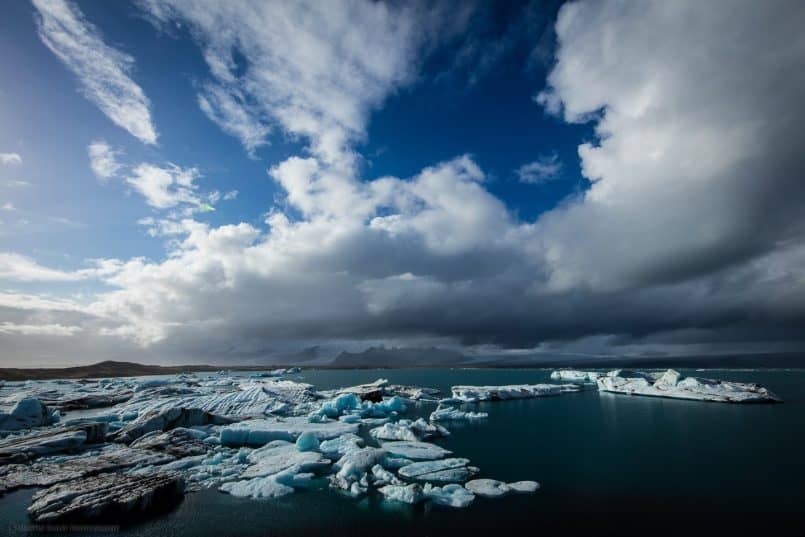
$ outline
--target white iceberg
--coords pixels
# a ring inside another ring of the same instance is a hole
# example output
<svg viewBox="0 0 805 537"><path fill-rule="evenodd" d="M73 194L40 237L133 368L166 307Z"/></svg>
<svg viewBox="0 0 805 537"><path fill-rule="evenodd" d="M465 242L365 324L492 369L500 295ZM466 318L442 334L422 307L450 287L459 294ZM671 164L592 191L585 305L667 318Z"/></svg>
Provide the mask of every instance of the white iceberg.
<svg viewBox="0 0 805 537"><path fill-rule="evenodd" d="M512 482L507 484L510 490L520 493L531 493L535 492L540 489L540 485L538 482L534 481L523 480L523 481Z"/></svg>
<svg viewBox="0 0 805 537"><path fill-rule="evenodd" d="M449 431L442 426L431 424L420 418L416 421L404 420L400 420L394 423L387 423L380 427L372 429L370 433L373 437L382 440L393 440L418 441L435 437L441 437L449 435Z"/></svg>
<svg viewBox="0 0 805 537"><path fill-rule="evenodd" d="M477 472L476 468L467 466L470 461L465 458L449 458L440 460L417 462L401 467L398 472L401 477L418 481L441 482L451 483L452 482L463 482Z"/></svg>
<svg viewBox="0 0 805 537"><path fill-rule="evenodd" d="M439 459L451 454L451 452L437 445L430 443L415 441L392 441L382 443L383 448L393 457L399 457L414 460L428 460Z"/></svg>
<svg viewBox="0 0 805 537"><path fill-rule="evenodd" d="M320 441L335 438L348 433L356 433L359 429L359 425L339 421L311 422L302 417L281 419L254 419L244 421L222 428L220 432L220 442L226 446L259 446L264 445L274 440L282 440L295 442L300 435L305 432L311 432Z"/></svg>
<svg viewBox="0 0 805 537"><path fill-rule="evenodd" d="M449 484L441 487L432 485L429 483L423 487L423 495L436 504L446 506L457 508L464 508L470 505L474 501L475 497L472 493L460 485L456 484Z"/></svg>
<svg viewBox="0 0 805 537"><path fill-rule="evenodd" d="M571 382L595 383L598 377L602 374L598 372L591 372L575 370L557 370L552 372L550 378L554 380L568 381Z"/></svg>
<svg viewBox="0 0 805 537"><path fill-rule="evenodd" d="M716 402L737 403L780 402L781 400L773 393L757 384L743 383L689 377L682 379L679 372L669 369L655 380L652 376L620 370L611 372L605 376L598 378L597 383L599 391L625 394Z"/></svg>
<svg viewBox="0 0 805 537"><path fill-rule="evenodd" d="M487 418L489 413L481 412L463 411L454 407L445 407L440 405L434 412L432 412L429 418L430 421L442 421L465 420L473 420Z"/></svg>
<svg viewBox="0 0 805 537"><path fill-rule="evenodd" d="M453 398L466 402L493 401L513 399L532 398L558 395L580 391L582 387L572 384L535 384L533 385L476 386L452 386L452 392Z"/></svg>
<svg viewBox="0 0 805 537"><path fill-rule="evenodd" d="M377 490L383 495L385 499L410 504L417 504L425 499L422 486L416 483L406 485L386 485Z"/></svg>

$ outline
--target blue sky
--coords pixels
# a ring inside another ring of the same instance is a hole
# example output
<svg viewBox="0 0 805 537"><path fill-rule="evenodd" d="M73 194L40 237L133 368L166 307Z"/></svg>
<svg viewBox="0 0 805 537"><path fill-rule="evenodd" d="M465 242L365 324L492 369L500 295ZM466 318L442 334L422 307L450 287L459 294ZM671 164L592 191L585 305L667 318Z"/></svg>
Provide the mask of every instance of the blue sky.
<svg viewBox="0 0 805 537"><path fill-rule="evenodd" d="M374 345L436 345L484 355L519 353L670 354L799 349L799 299L778 310L764 296L798 296L803 287L795 272L800 253L798 186L779 196L795 179L799 156L788 146L790 123L779 111L798 117L799 77L771 99L772 81L801 65L800 40L786 44L803 9L748 6L746 17L733 16L714 32L721 6L563 2L462 3L256 2L211 3L177 0L135 2L36 1L5 5L0 28L0 254L0 338L9 349L9 362L29 358L48 364L107 355L179 362L207 352L211 360L280 356L315 344L336 352ZM775 36L753 34L744 42L734 36L752 27L750 15L779 30Z"/></svg>

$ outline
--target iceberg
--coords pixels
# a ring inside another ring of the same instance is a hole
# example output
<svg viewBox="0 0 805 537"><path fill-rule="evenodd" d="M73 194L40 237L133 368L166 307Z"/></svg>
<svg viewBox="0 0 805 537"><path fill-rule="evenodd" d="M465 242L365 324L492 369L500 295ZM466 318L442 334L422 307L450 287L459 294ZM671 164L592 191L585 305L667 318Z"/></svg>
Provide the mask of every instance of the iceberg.
<svg viewBox="0 0 805 537"><path fill-rule="evenodd" d="M515 492L522 493L531 493L535 492L540 489L540 484L535 481L527 481L523 480L525 481L520 481L508 483L509 489Z"/></svg>
<svg viewBox="0 0 805 537"><path fill-rule="evenodd" d="M402 467L398 471L400 476L405 478L419 481L442 482L463 482L477 472L476 468L467 466L470 461L465 458L450 458L441 460L416 462Z"/></svg>
<svg viewBox="0 0 805 537"><path fill-rule="evenodd" d="M404 420L400 420L394 423L387 423L380 427L372 429L370 433L373 437L382 440L394 440L417 441L435 437L441 437L449 435L449 431L442 426L431 424L420 418L416 421Z"/></svg>
<svg viewBox="0 0 805 537"><path fill-rule="evenodd" d="M371 447L367 447L359 450L348 452L333 466L338 472L331 479L331 487L346 491L354 498L365 494L368 490L370 480L369 473L374 466L383 462L386 455L385 450Z"/></svg>
<svg viewBox="0 0 805 537"><path fill-rule="evenodd" d="M512 490L510 488L506 483L492 479L475 479L467 482L464 486L467 490L478 496L489 498L503 496Z"/></svg>
<svg viewBox="0 0 805 537"><path fill-rule="evenodd" d="M352 433L347 433L332 439L320 442L319 449L323 454L333 458L339 458L347 453L361 449L363 444L363 439Z"/></svg>
<svg viewBox="0 0 805 537"><path fill-rule="evenodd" d="M239 422L222 428L220 432L220 442L226 446L262 446L274 440L282 440L295 442L302 433L311 432L319 441L332 439L348 433L358 433L359 425L339 421L311 422L302 417L283 419L255 419Z"/></svg>
<svg viewBox="0 0 805 537"><path fill-rule="evenodd" d="M491 401L552 396L581 391L581 387L574 384L536 384L534 385L477 386L452 386L452 392L453 398L466 402Z"/></svg>
<svg viewBox="0 0 805 537"><path fill-rule="evenodd" d="M625 394L716 402L741 403L782 402L779 398L767 389L757 384L704 379L693 377L682 378L679 372L669 369L656 379L650 375L618 370L609 373L605 376L597 378L598 391Z"/></svg>
<svg viewBox="0 0 805 537"><path fill-rule="evenodd" d="M386 500L396 501L411 504L419 503L425 499L422 486L416 483L406 485L387 485L377 489Z"/></svg>
<svg viewBox="0 0 805 537"><path fill-rule="evenodd" d="M550 378L554 380L567 381L571 382L592 383L594 384L601 373L595 372L590 372L575 370L557 370L552 372Z"/></svg>
<svg viewBox="0 0 805 537"><path fill-rule="evenodd" d="M36 493L33 497L33 503L28 509L29 516L37 523L110 521L114 522L139 515L155 509L161 509L182 498L184 494L184 482L180 474L173 472L159 473L144 475L106 473L61 483Z"/></svg>
<svg viewBox="0 0 805 537"><path fill-rule="evenodd" d="M41 456L79 451L87 444L103 443L107 429L107 423L89 421L68 426L55 427L17 436L11 436L0 440L0 465L10 463L23 463Z"/></svg>
<svg viewBox="0 0 805 537"><path fill-rule="evenodd" d="M11 411L7 413L0 411L0 431L14 431L44 426L52 424L59 420L59 412L51 410L37 398L28 397L19 400Z"/></svg>
<svg viewBox="0 0 805 537"><path fill-rule="evenodd" d="M428 483L423 488L423 495L434 503L440 505L458 508L464 508L470 505L474 501L475 497L472 493L460 485L456 484L449 484L442 487L432 485Z"/></svg>
<svg viewBox="0 0 805 537"><path fill-rule="evenodd" d="M232 419L210 413L200 409L192 408L174 408L166 410L148 412L111 436L115 442L129 443L147 433L155 431L164 431L179 427L186 427L211 424L216 425L232 424Z"/></svg>
<svg viewBox="0 0 805 537"><path fill-rule="evenodd" d="M430 414L429 420L432 421L469 420L483 419L488 417L488 413L482 412L463 411L453 407L446 407L439 405L435 411Z"/></svg>
<svg viewBox="0 0 805 537"><path fill-rule="evenodd" d="M293 488L278 482L276 476L269 476L259 478L223 483L218 490L228 493L233 496L256 499L275 498L285 496L294 492Z"/></svg>
<svg viewBox="0 0 805 537"><path fill-rule="evenodd" d="M418 460L428 460L439 459L451 454L451 452L437 445L429 443L416 441L392 441L382 443L382 447L386 451L393 457L399 457L417 461Z"/></svg>

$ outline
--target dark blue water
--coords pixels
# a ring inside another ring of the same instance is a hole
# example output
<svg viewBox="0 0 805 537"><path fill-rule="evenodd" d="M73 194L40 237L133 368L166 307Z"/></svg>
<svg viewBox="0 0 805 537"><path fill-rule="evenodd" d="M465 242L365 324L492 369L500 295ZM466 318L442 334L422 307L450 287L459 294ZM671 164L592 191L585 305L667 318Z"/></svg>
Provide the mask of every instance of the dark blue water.
<svg viewBox="0 0 805 537"><path fill-rule="evenodd" d="M238 499L213 490L189 495L173 512L121 530L119 534L136 536L311 535L441 535L520 531L530 534L604 534L608 535L683 534L805 534L805 370L682 372L701 376L762 383L785 400L785 404L747 406L601 394L595 391L538 399L478 404L490 417L474 424L450 424L452 436L437 442L480 467L483 476L508 481L527 479L540 481L542 489L534 495L514 495L499 499L478 499L467 509L391 504L370 496L358 501L326 490L302 492L284 498L261 501ZM548 370L363 370L359 371L309 371L295 377L324 389L370 381L382 376L395 383L434 387L448 392L450 385L532 383L548 381ZM0 520L11 531L24 531L28 523L24 512L33 491L21 491L0 499ZM426 416L434 407L425 404L413 412Z"/></svg>

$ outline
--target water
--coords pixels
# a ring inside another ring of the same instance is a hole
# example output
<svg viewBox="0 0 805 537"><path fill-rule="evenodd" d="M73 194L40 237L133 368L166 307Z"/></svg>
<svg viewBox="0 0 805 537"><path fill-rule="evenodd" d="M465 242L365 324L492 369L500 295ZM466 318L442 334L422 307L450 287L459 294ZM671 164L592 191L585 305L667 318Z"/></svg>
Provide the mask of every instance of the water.
<svg viewBox="0 0 805 537"><path fill-rule="evenodd" d="M239 499L214 491L191 494L171 513L121 530L118 534L134 536L311 535L429 535L490 533L499 530L557 534L697 534L709 529L717 534L775 533L805 535L805 459L805 370L763 371L682 371L686 374L761 383L785 400L785 404L747 406L601 394L595 391L539 399L484 403L478 409L489 413L489 419L472 424L450 424L451 436L436 442L473 462L485 476L506 481L529 479L542 483L539 493L478 500L467 509L391 504L372 497L357 501L329 491L300 492L285 498L263 501ZM395 383L435 387L447 392L452 384L546 383L548 370L361 370L357 371L309 371L295 377L324 389L371 381L382 376ZM10 532L30 530L24 511L33 491L19 491L0 499L0 519ZM423 405L414 412L426 416L434 406Z"/></svg>

